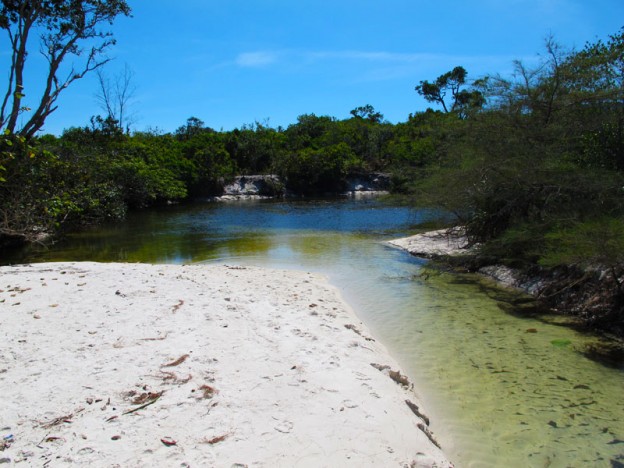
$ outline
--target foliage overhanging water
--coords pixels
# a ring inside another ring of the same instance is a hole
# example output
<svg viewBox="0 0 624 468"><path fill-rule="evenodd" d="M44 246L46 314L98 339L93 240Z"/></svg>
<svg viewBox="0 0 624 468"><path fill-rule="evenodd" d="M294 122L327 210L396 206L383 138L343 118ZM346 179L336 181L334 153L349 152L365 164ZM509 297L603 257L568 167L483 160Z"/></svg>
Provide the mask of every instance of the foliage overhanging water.
<svg viewBox="0 0 624 468"><path fill-rule="evenodd" d="M523 318L503 312L496 300L488 296L473 282L460 281L453 275L421 275L425 262L385 245L382 241L410 234L415 226L436 216L435 212L388 205L376 200L319 200L315 201L211 203L137 213L126 222L75 235L49 249L34 248L22 256L4 257L1 263L51 261L114 261L164 263L221 262L324 272L339 287L365 323L401 363L413 380L432 417L432 428L456 466L624 466L624 371L594 363L579 352L594 339L567 328L544 322L537 317Z"/></svg>

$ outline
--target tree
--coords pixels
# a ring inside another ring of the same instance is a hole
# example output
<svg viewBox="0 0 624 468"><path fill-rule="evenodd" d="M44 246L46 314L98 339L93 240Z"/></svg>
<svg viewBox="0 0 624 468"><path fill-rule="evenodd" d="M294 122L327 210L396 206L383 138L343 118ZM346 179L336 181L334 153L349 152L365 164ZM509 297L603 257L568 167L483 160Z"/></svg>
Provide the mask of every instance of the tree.
<svg viewBox="0 0 624 468"><path fill-rule="evenodd" d="M568 108L571 103L569 97L574 87L570 80L575 73L569 74L562 65L570 58L570 53L557 44L552 37L547 37L545 41L545 52L535 66L529 67L519 60L513 60L514 73L510 78L504 78L499 75L490 76L485 79L483 89L487 95L490 108L504 111L515 120L518 125L526 125L530 123L540 128L544 128L556 123L562 110Z"/></svg>
<svg viewBox="0 0 624 468"><path fill-rule="evenodd" d="M124 0L4 0L0 13L0 28L6 31L12 50L8 84L0 108L0 128L30 139L42 128L47 117L57 109L56 102L60 94L75 81L82 78L88 73L97 69L110 60L102 54L115 42L111 32L98 29L101 24L111 24L118 15L130 15L130 8ZM32 33L39 33L40 49L47 62L47 72L44 76L43 90L38 104L32 109L24 105L23 101L26 96L24 72L30 45L29 40ZM86 57L78 68L71 66L68 73L61 77L61 65L69 56ZM18 116L26 112L30 114L22 128L17 129Z"/></svg>
<svg viewBox="0 0 624 468"><path fill-rule="evenodd" d="M205 126L205 122L197 117L192 116L187 119L186 124L181 126L175 131L176 137L180 140L189 140L194 137L203 133L207 132L211 133L215 131Z"/></svg>
<svg viewBox="0 0 624 468"><path fill-rule="evenodd" d="M297 117L297 123L289 125L286 130L286 134L288 139L288 147L291 149L300 149L312 146L318 146L317 142L329 133L331 128L335 126L336 119L328 116L317 116L313 114L303 114Z"/></svg>
<svg viewBox="0 0 624 468"><path fill-rule="evenodd" d="M282 133L277 131L269 126L268 122L262 123L256 121L252 124L244 125L239 129L234 129L228 136L226 140L225 146L231 157L235 161L239 171L243 174L263 174L270 170L271 161L274 160L283 145L285 137Z"/></svg>
<svg viewBox="0 0 624 468"><path fill-rule="evenodd" d="M581 53L566 52L549 37L546 41L546 52L535 66L529 67L516 60L514 75L507 79L496 76L490 76L482 89L487 95L488 107L469 119L461 120L461 132L452 135L450 157L421 187L421 198L427 195L438 205L455 214L471 240L480 243L482 253L508 261L534 263L542 254L547 243L553 256L555 241L568 242L570 252L580 245L579 239L592 237L583 225L592 226L596 218L620 218L624 212L622 200L624 145L622 136L624 125L624 41L621 34L604 43L588 44ZM597 256L587 247L583 253L590 261ZM436 86L445 84L445 78L436 80Z"/></svg>
<svg viewBox="0 0 624 468"><path fill-rule="evenodd" d="M312 194L327 192L338 192L344 189L345 177L349 174L354 166L358 165L359 161L348 144L342 142L316 149L310 146L300 150L281 154L275 162L275 172L286 181L286 186L297 193Z"/></svg>
<svg viewBox="0 0 624 468"><path fill-rule="evenodd" d="M102 109L106 114L106 118L117 122L118 127L128 133L130 126L133 122L133 116L128 113L137 89L133 82L134 73L126 63L122 72L114 77L112 81L103 71L101 68L97 70L99 89L95 96L97 101Z"/></svg>
<svg viewBox="0 0 624 468"><path fill-rule="evenodd" d="M440 104L446 113L457 111L464 111L469 108L480 108L486 103L481 92L477 90L470 91L461 89L466 83L467 72L462 66L457 66L451 71L440 76L432 83L426 80L421 81L414 89L428 101ZM451 93L452 99L450 106L446 104L446 97L449 91Z"/></svg>
<svg viewBox="0 0 624 468"><path fill-rule="evenodd" d="M369 104L358 107L350 111L351 115L356 118L366 119L374 123L380 123L383 119L383 114L376 112L373 106Z"/></svg>

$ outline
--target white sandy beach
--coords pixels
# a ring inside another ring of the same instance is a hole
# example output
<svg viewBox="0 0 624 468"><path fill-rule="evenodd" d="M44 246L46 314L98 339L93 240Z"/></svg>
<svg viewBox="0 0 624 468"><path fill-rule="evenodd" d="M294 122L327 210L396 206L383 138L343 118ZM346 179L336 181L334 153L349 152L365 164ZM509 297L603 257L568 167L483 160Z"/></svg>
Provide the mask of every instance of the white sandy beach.
<svg viewBox="0 0 624 468"><path fill-rule="evenodd" d="M140 467L168 466L263 467L373 467L452 466L431 440L419 400L397 371L398 366L323 277L308 273L243 267L76 263L53 263L0 268L0 462L25 466L63 466L74 465ZM407 400L420 408L415 412L406 404Z"/></svg>

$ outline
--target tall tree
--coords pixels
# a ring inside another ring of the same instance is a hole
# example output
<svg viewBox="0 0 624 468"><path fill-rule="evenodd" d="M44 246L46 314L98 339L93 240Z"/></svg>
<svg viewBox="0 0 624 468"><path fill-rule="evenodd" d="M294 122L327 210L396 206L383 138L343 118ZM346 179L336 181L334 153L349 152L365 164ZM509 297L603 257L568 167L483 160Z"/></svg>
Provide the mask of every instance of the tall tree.
<svg viewBox="0 0 624 468"><path fill-rule="evenodd" d="M102 110L106 113L106 118L116 123L120 130L129 133L130 129L130 125L134 123L134 117L130 112L137 88L133 81L134 73L128 65L126 64L121 72L110 79L101 68L97 70L97 74L99 87L95 97Z"/></svg>
<svg viewBox="0 0 624 468"><path fill-rule="evenodd" d="M457 66L452 70L438 77L433 83L426 80L421 81L414 89L429 102L433 102L441 105L445 112L464 111L469 108L479 108L483 106L485 101L480 91L476 90L469 91L461 88L466 85L467 72L462 66ZM447 103L447 94L451 92L451 102Z"/></svg>
<svg viewBox="0 0 624 468"><path fill-rule="evenodd" d="M130 15L130 8L125 0L3 0L0 12L0 28L7 33L12 50L7 88L0 106L0 128L30 139L44 124L47 117L57 109L56 102L61 92L74 82L109 61L104 52L116 42L110 31L99 29L102 24L111 24L118 15ZM43 90L38 103L32 109L26 106L23 101L26 96L24 72L30 46L29 41L31 34L39 34L40 49L48 64L47 71L43 76ZM79 67L72 65L68 73L61 75L61 65L70 56L85 57ZM27 122L18 130L18 116L28 111Z"/></svg>

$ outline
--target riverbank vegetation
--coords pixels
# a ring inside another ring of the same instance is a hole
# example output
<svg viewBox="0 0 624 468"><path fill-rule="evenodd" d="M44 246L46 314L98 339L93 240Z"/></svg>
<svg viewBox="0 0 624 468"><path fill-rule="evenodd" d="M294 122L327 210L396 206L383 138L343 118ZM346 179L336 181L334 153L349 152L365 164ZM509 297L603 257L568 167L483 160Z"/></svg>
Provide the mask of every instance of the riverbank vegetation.
<svg viewBox="0 0 624 468"><path fill-rule="evenodd" d="M6 2L2 8L0 28L7 31L13 47L13 69L0 114L0 246L40 240L43 236L123 217L130 210L217 194L236 174L277 174L291 192L304 195L342 191L347 176L375 172L391 172L394 192L409 198L415 205L439 207L454 215L472 244L481 246L471 268L498 262L530 272L547 271L561 279L551 297L560 302L564 290L566 308L581 308L588 324L605 329L617 324L620 335L624 330L624 29L604 41L589 42L582 50L568 51L549 38L536 64L515 63L513 76L491 75L472 80L460 65L432 81L422 80L414 89L437 108L411 114L405 122L391 124L371 105L356 107L346 119L303 113L288 127L273 128L266 122L257 122L229 131L214 131L192 116L174 132L130 131L126 106L131 77L126 71L121 88L111 88L105 74L99 74L104 115L94 116L86 126L66 129L61 136L39 134L45 120L54 110L55 99L71 82L59 82L57 74L65 55L79 52L77 44L86 39L102 41L88 52L84 68L69 75L75 80L106 63L98 57L114 40L96 27L130 11L125 1L84 2L80 22L63 5L39 11L22 9L27 2ZM23 77L27 32L25 26L45 31L41 41L49 45L51 88L45 88L42 104L33 110L26 108ZM38 15L24 22L24 16L34 12Z"/></svg>
<svg viewBox="0 0 624 468"><path fill-rule="evenodd" d="M529 274L547 278L549 286L542 290L541 299L553 307L580 315L588 325L624 335L624 144L624 34L623 30L606 40L588 44L579 52L566 52L552 40L547 40L545 53L537 65L530 67L516 61L514 77L490 76L476 82L473 89L483 94L486 104L465 117L453 131L452 139L438 165L428 166L429 174L413 186L413 192L419 200L442 207L455 214L458 222L464 226L470 242L481 246L473 267L497 263L519 268Z"/></svg>

